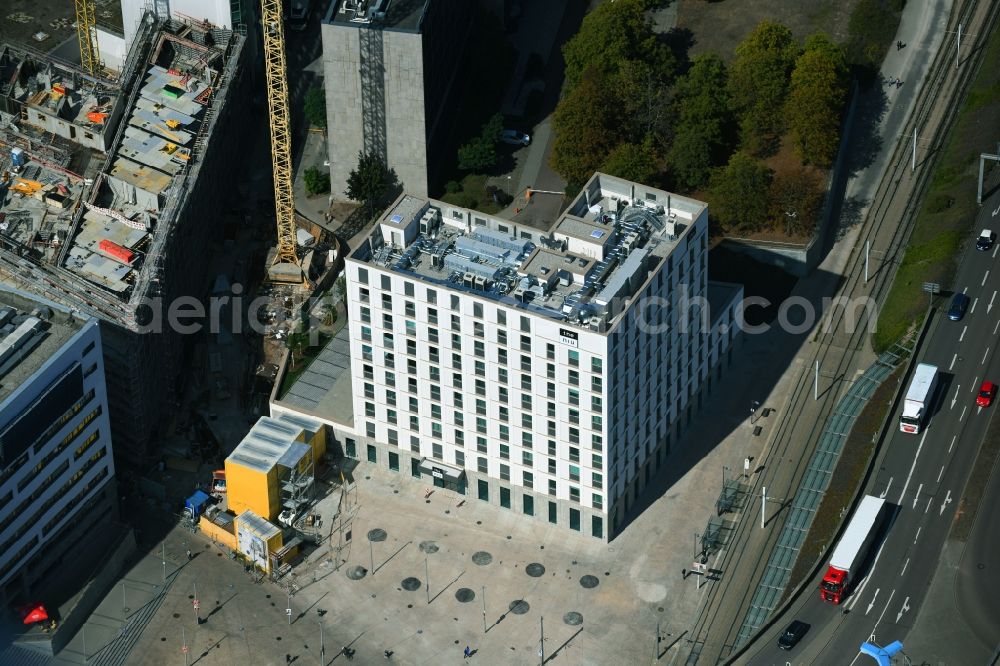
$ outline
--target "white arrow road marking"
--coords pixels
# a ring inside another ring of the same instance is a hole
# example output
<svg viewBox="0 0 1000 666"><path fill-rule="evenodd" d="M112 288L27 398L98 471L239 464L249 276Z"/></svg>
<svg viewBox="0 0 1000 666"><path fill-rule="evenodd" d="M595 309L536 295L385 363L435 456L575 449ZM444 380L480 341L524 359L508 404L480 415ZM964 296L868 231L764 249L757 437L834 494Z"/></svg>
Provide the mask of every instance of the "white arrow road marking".
<svg viewBox="0 0 1000 666"><path fill-rule="evenodd" d="M992 212L992 216L994 217L998 215L999 212L1000 214L1000 206L998 206L998 208L993 211Z"/></svg>
<svg viewBox="0 0 1000 666"><path fill-rule="evenodd" d="M961 387L960 385L956 388L956 392L955 396L952 401L950 409L953 409L957 401L959 393Z"/></svg>
<svg viewBox="0 0 1000 666"><path fill-rule="evenodd" d="M990 271L988 270L987 270L982 281L981 286L984 286L987 279L989 275Z"/></svg>
<svg viewBox="0 0 1000 666"><path fill-rule="evenodd" d="M970 309L970 314L974 313L976 306L978 302L978 298L979 297L975 298L973 303Z"/></svg>
<svg viewBox="0 0 1000 666"><path fill-rule="evenodd" d="M927 435L926 430L922 436L907 478L900 496L896 504L902 505L902 501L911 478L918 458L922 449L922 447Z"/></svg>
<svg viewBox="0 0 1000 666"><path fill-rule="evenodd" d="M866 614L870 613L873 608L875 604L875 600L879 594L880 588L877 588L873 596L872 600L868 606L865 614Z"/></svg>
<svg viewBox="0 0 1000 666"><path fill-rule="evenodd" d="M851 597L848 602L847 608L852 611L854 607L860 599L864 590L871 578L872 573L876 570L876 566L880 558L885 546L885 541L883 541L872 563L867 575L863 578L857 586L854 592L851 593Z"/></svg>
<svg viewBox="0 0 1000 666"><path fill-rule="evenodd" d="M964 326L962 332L958 341L962 342L967 331L968 325Z"/></svg>
<svg viewBox="0 0 1000 666"><path fill-rule="evenodd" d="M952 440L949 446L948 453L951 453L953 447L957 439L957 435L954 435Z"/></svg>
<svg viewBox="0 0 1000 666"><path fill-rule="evenodd" d="M936 482L939 483L942 477L944 470L944 466L942 466L939 471L939 474Z"/></svg>
<svg viewBox="0 0 1000 666"><path fill-rule="evenodd" d="M954 355L950 365L949 366L949 371L951 371L952 370L957 359L957 353Z"/></svg>
<svg viewBox="0 0 1000 666"><path fill-rule="evenodd" d="M950 504L952 500L950 496L950 491L951 490L947 491L946 497L941 506L939 513L939 515L943 515L943 513L948 504Z"/></svg>
<svg viewBox="0 0 1000 666"><path fill-rule="evenodd" d="M918 526L918 529L915 535L914 542L912 543L916 544L917 540L919 537L922 526Z"/></svg>
<svg viewBox="0 0 1000 666"><path fill-rule="evenodd" d="M901 609L897 615L896 620L897 625L904 613L911 609L908 605L908 601L909 597L907 596L903 603Z"/></svg>
<svg viewBox="0 0 1000 666"><path fill-rule="evenodd" d="M886 486L886 489L881 493L880 498L880 499L884 499L885 498L892 483L894 477L890 477L890 479Z"/></svg>
<svg viewBox="0 0 1000 666"><path fill-rule="evenodd" d="M904 563L904 565L901 571L900 575L901 577L905 574L905 570L906 570L908 564L909 558L907 558L907 559Z"/></svg>
<svg viewBox="0 0 1000 666"><path fill-rule="evenodd" d="M918 488L918 489L915 494L912 507L910 508L915 508L919 500L919 495L922 490L922 486L923 484L921 483Z"/></svg>
<svg viewBox="0 0 1000 666"><path fill-rule="evenodd" d="M989 303L987 307L987 313L989 313L993 306L995 298L996 298L997 292L995 289Z"/></svg>

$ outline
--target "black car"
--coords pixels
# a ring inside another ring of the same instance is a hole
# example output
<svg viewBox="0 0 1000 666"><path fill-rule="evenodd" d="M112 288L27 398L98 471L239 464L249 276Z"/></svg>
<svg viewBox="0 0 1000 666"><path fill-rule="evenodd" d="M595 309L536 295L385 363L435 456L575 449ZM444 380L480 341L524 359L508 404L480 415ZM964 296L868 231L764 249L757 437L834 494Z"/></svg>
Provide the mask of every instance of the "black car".
<svg viewBox="0 0 1000 666"><path fill-rule="evenodd" d="M990 229L983 229L977 239L976 246L977 250L985 251L991 248L995 239L995 235Z"/></svg>
<svg viewBox="0 0 1000 666"><path fill-rule="evenodd" d="M811 625L795 619L784 631L778 640L778 647L784 650L790 650L799 642L809 629Z"/></svg>
<svg viewBox="0 0 1000 666"><path fill-rule="evenodd" d="M948 318L953 321L958 321L962 319L968 307L969 301L969 297L963 293L955 293L952 300L950 307L947 314Z"/></svg>

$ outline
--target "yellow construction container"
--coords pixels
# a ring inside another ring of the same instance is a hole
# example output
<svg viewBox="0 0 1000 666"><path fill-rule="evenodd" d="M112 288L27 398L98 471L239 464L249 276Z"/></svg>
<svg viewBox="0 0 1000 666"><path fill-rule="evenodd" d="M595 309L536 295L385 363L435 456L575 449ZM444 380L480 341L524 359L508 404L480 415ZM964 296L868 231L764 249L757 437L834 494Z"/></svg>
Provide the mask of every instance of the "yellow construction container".
<svg viewBox="0 0 1000 666"><path fill-rule="evenodd" d="M231 456L225 462L229 509L238 515L248 510L267 519L276 519L280 511L280 495L278 483L278 465L272 465L265 471Z"/></svg>

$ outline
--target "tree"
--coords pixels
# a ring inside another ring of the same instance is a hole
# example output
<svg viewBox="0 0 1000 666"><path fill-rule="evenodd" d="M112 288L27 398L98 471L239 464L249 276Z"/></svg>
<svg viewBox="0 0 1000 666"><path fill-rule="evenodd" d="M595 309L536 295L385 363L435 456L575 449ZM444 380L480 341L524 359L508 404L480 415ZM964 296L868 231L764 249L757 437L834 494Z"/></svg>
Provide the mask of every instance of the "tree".
<svg viewBox="0 0 1000 666"><path fill-rule="evenodd" d="M711 168L725 163L732 149L734 126L726 67L720 58L714 54L704 54L695 58L689 72L679 79L675 88L677 121L674 140L668 155L668 165L679 185L691 190L701 187L709 180Z"/></svg>
<svg viewBox="0 0 1000 666"><path fill-rule="evenodd" d="M717 221L725 228L742 232L754 232L765 226L768 217L769 189L772 173L768 167L742 150L732 156L728 164L713 171L709 191L710 210Z"/></svg>
<svg viewBox="0 0 1000 666"><path fill-rule="evenodd" d="M497 163L497 155L496 148L503 125L503 117L498 113L493 116L482 126L480 135L458 148L458 165L459 169L470 172L483 173L494 169Z"/></svg>
<svg viewBox="0 0 1000 666"><path fill-rule="evenodd" d="M580 186L604 163L612 149L625 139L616 111L618 96L608 84L608 76L592 67L580 82L558 105L553 115L552 125L555 136L550 161L552 168L574 186Z"/></svg>
<svg viewBox="0 0 1000 666"><path fill-rule="evenodd" d="M369 218L374 217L374 209L377 202L384 196L395 181L395 175L378 156L371 153L358 152L359 164L348 176L346 195L353 200L362 202L369 209Z"/></svg>
<svg viewBox="0 0 1000 666"><path fill-rule="evenodd" d="M601 172L635 182L652 185L655 177L659 171L658 161L653 148L652 138L647 138L642 144L636 144L628 142L620 144L612 150L600 168Z"/></svg>
<svg viewBox="0 0 1000 666"><path fill-rule="evenodd" d="M814 164L825 168L831 166L836 154L839 142L841 113L847 98L848 84L846 60L843 50L828 39L825 35L817 34L808 39L804 50L797 60L791 79L791 85L785 115L797 155L807 164Z"/></svg>
<svg viewBox="0 0 1000 666"><path fill-rule="evenodd" d="M771 187L772 216L779 221L784 220L782 228L791 233L810 235L816 227L825 191L822 177L811 169L799 167L794 170L776 175Z"/></svg>
<svg viewBox="0 0 1000 666"><path fill-rule="evenodd" d="M331 185L329 173L321 171L314 167L307 168L303 174L306 190L308 195L320 194L329 192Z"/></svg>
<svg viewBox="0 0 1000 666"><path fill-rule="evenodd" d="M729 85L735 108L740 115L743 147L755 153L766 152L782 129L782 111L788 92L789 78L798 53L798 48L789 29L777 22L763 21L735 48L735 57L729 72Z"/></svg>
<svg viewBox="0 0 1000 666"><path fill-rule="evenodd" d="M304 100L304 110L305 116L310 125L321 128L325 131L327 124L326 103L324 89L317 87L312 87L306 93Z"/></svg>
<svg viewBox="0 0 1000 666"><path fill-rule="evenodd" d="M643 0L619 0L615 2L603 2L585 16L578 31L562 48L565 63L565 76L564 91L569 92L581 82L586 71L593 67L612 74L624 63L631 61L644 61L662 73L672 73L676 66L673 56L664 44L659 41L646 16Z"/></svg>

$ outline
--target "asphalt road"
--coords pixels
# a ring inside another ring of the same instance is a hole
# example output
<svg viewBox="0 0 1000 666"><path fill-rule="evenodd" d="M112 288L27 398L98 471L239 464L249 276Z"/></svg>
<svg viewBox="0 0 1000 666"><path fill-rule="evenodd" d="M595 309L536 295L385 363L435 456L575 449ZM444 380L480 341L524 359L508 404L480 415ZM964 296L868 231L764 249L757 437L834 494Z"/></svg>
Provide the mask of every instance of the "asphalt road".
<svg viewBox="0 0 1000 666"><path fill-rule="evenodd" d="M1000 357L996 353L1000 328L1000 242L987 252L976 251L974 237L969 237L952 290L965 293L972 299L969 310L960 322L949 321L946 315L952 292L937 297L935 318L917 360L939 366L941 376L929 425L917 436L896 431L889 439L883 461L864 493L883 497L896 508L883 541L874 545L872 561L861 571L863 577L840 608L820 600L818 590L804 594L740 662L755 664L850 664L869 661L857 651L864 640L883 645L903 639L912 626L934 572L966 482L993 413L1000 405L983 408L975 406L976 393L983 379L1000 380ZM991 614L980 622L982 630L996 634L1000 621L1000 602L983 591L998 586L996 570L978 579L979 591L969 593L980 609ZM777 649L777 636L793 618L813 625L807 635L791 653ZM1000 193L985 203L975 225L976 232L986 226L1000 232L1000 218L991 215L1000 205ZM1000 538L994 529L978 536L975 547L994 560ZM955 663L982 663L979 654L968 654L962 642L955 642ZM1000 494L994 477L985 507ZM823 570L812 583L818 587Z"/></svg>

